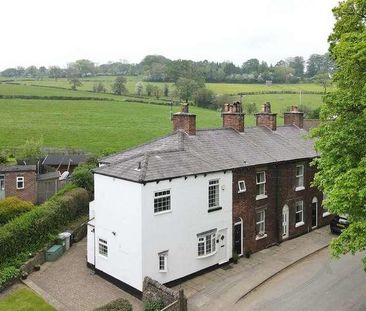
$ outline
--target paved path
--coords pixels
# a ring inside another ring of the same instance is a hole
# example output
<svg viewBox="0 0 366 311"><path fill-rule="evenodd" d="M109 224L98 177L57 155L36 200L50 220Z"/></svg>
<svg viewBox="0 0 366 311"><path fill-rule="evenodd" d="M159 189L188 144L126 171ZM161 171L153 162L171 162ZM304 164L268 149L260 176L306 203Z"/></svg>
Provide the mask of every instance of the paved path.
<svg viewBox="0 0 366 311"><path fill-rule="evenodd" d="M362 311L366 310L366 275L363 269L362 259L366 254L365 252L359 253L354 256L348 254L340 258L340 260L331 259L327 248L305 259L279 274L243 299L238 302L232 310L235 311L278 311L306 310L321 311L325 310L340 311Z"/></svg>
<svg viewBox="0 0 366 311"><path fill-rule="evenodd" d="M68 252L55 262L42 264L40 271L32 273L28 278L25 283L43 297L49 303L60 311L68 310L73 311L94 310L92 309L118 298L127 298L133 306L134 311L144 310L141 301L118 288L114 285L95 274L91 270L86 267L86 238L71 247Z"/></svg>
<svg viewBox="0 0 366 311"><path fill-rule="evenodd" d="M227 266L210 272L187 281L175 287L176 289L183 288L188 299L188 306L190 311L201 310L232 310L235 304L244 296L269 278L295 263L299 260L327 246L333 237L329 232L329 225L294 239L281 243L280 246L275 246L264 250L254 254L248 259L242 257L237 265L231 264Z"/></svg>

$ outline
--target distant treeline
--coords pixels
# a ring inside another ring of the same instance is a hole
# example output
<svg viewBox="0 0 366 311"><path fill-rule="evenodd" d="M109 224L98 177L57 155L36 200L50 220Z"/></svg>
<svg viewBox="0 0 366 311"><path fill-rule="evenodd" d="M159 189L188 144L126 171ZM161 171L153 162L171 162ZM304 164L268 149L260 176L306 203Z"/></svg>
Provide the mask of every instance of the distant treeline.
<svg viewBox="0 0 366 311"><path fill-rule="evenodd" d="M136 76L142 76L144 81L155 82L171 82L175 83L181 77L197 81L208 82L249 83L264 83L268 81L275 83L296 83L300 81L313 81L318 75L326 75L330 77L335 70L335 66L328 53L322 55L318 54L313 54L306 60L301 56L297 56L278 61L275 65L269 65L265 62L254 58L245 61L240 67L229 61L219 62L180 60L172 60L160 55L148 55L139 64L132 64L125 62L110 62L106 64L98 65L91 61L86 59L78 60L68 64L67 68L61 68L57 66L51 66L47 68L45 66L37 67L35 66L11 68L6 69L0 73L2 77L15 78L25 78L36 79L51 78L55 79L62 78L66 78L70 76L88 77L101 76L117 76L121 75Z"/></svg>

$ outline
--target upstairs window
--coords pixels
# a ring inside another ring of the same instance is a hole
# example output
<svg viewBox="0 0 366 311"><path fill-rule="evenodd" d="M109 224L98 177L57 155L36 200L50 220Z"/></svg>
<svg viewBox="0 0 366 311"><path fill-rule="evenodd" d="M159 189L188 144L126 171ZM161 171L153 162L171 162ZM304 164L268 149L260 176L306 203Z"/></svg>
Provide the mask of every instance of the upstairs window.
<svg viewBox="0 0 366 311"><path fill-rule="evenodd" d="M211 232L211 233L203 235L199 235L198 238L198 257L209 255L215 253L216 249L216 234L215 232Z"/></svg>
<svg viewBox="0 0 366 311"><path fill-rule="evenodd" d="M4 191L5 189L5 177L4 175L0 175L0 191Z"/></svg>
<svg viewBox="0 0 366 311"><path fill-rule="evenodd" d="M300 190L304 189L304 165L297 165L296 168L296 190Z"/></svg>
<svg viewBox="0 0 366 311"><path fill-rule="evenodd" d="M19 175L16 179L16 189L24 189L24 178L23 176L19 177Z"/></svg>
<svg viewBox="0 0 366 311"><path fill-rule="evenodd" d="M239 193L247 191L246 190L246 185L244 180L240 180L239 182L238 180L238 191Z"/></svg>
<svg viewBox="0 0 366 311"><path fill-rule="evenodd" d="M295 222L296 220L295 227L297 227L303 225L304 225L304 214L303 205L303 201L297 201L295 205Z"/></svg>
<svg viewBox="0 0 366 311"><path fill-rule="evenodd" d="M208 208L211 209L219 207L219 180L217 179L215 180L213 180L209 181L208 196Z"/></svg>
<svg viewBox="0 0 366 311"><path fill-rule="evenodd" d="M159 272L167 272L168 258L168 252L166 251L158 254L159 264Z"/></svg>
<svg viewBox="0 0 366 311"><path fill-rule="evenodd" d="M154 213L158 213L171 210L171 201L170 190L167 190L163 191L155 192L154 197Z"/></svg>
<svg viewBox="0 0 366 311"><path fill-rule="evenodd" d="M266 175L264 171L262 171L256 173L256 198L258 199L265 198L266 196L266 191L265 187L266 183Z"/></svg>
<svg viewBox="0 0 366 311"><path fill-rule="evenodd" d="M105 257L108 257L108 245L106 240L102 239L99 238L99 254Z"/></svg>

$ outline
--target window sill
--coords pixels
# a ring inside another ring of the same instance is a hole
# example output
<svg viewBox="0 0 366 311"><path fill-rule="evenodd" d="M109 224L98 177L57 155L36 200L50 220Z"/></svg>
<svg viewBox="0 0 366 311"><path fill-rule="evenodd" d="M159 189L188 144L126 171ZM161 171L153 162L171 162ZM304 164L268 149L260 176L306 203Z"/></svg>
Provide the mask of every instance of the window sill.
<svg viewBox="0 0 366 311"><path fill-rule="evenodd" d="M165 214L171 213L173 211L169 210L165 210L167 211L163 211L155 213L154 212L154 216Z"/></svg>
<svg viewBox="0 0 366 311"><path fill-rule="evenodd" d="M98 252L99 257L104 259L105 261L106 259L107 261L108 257L99 253Z"/></svg>
<svg viewBox="0 0 366 311"><path fill-rule="evenodd" d="M322 215L322 217L326 217L332 214L329 213L331 212L324 212Z"/></svg>
<svg viewBox="0 0 366 311"><path fill-rule="evenodd" d="M246 192L246 190L239 190L238 193L242 193Z"/></svg>
<svg viewBox="0 0 366 311"><path fill-rule="evenodd" d="M208 209L208 213L220 210L222 210L222 207L216 207Z"/></svg>
<svg viewBox="0 0 366 311"><path fill-rule="evenodd" d="M262 234L264 235L258 235L256 236L256 240L260 240L266 238L267 236L267 234Z"/></svg>
<svg viewBox="0 0 366 311"><path fill-rule="evenodd" d="M159 270L160 273L167 273L169 271L165 270Z"/></svg>
<svg viewBox="0 0 366 311"><path fill-rule="evenodd" d="M296 187L295 190L296 191L301 191L305 189L305 187L303 186L298 186L300 187Z"/></svg>
<svg viewBox="0 0 366 311"><path fill-rule="evenodd" d="M260 194L262 195L257 195L256 198L256 200L259 200L267 198L268 196L264 194Z"/></svg>
<svg viewBox="0 0 366 311"><path fill-rule="evenodd" d="M299 227L304 225L304 222L299 222L295 224L295 228Z"/></svg>
<svg viewBox="0 0 366 311"><path fill-rule="evenodd" d="M212 253L200 256L197 256L197 259L202 259L210 257L216 254L218 252L216 251L214 252L212 252Z"/></svg>

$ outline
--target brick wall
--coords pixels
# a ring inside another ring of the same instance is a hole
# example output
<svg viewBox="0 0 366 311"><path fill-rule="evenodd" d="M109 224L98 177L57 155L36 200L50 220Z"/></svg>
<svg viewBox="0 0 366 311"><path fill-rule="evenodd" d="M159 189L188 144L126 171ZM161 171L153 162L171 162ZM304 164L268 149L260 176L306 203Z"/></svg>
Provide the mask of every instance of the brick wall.
<svg viewBox="0 0 366 311"><path fill-rule="evenodd" d="M196 115L189 113L177 113L173 115L173 130L175 131L180 129L183 130L190 135L195 135L196 133Z"/></svg>
<svg viewBox="0 0 366 311"><path fill-rule="evenodd" d="M278 242L282 242L282 209L286 204L289 208L289 238L300 235L312 230L311 221L312 217L311 210L311 204L314 197L318 199L318 227L329 224L330 216L323 218L323 211L321 204L323 198L321 192L315 188L310 186L312 180L315 172L314 168L309 167L309 160L273 165L275 164L259 167L240 168L233 171L233 223L239 222L241 217L243 224L243 245L244 251L249 250L254 252L265 248ZM266 171L266 190L267 198L256 200L256 171ZM256 211L261 210L265 210L265 219L266 237L259 239L256 234ZM303 200L304 212L304 225L295 228L295 201ZM304 164L304 190L296 191L296 164ZM245 192L238 193L238 180L245 180L246 188Z"/></svg>
<svg viewBox="0 0 366 311"><path fill-rule="evenodd" d="M37 188L36 177L36 173L33 171L28 171L26 172L7 172L3 175L5 175L5 196L7 197L11 196L15 196L23 200L31 202L35 204L36 202ZM24 189L17 189L16 185L16 181L17 177L22 177L20 176L24 177Z"/></svg>
<svg viewBox="0 0 366 311"><path fill-rule="evenodd" d="M223 127L227 128L231 128L235 129L240 132L243 132L244 130L244 114L242 113L224 113L226 112L222 113L223 121Z"/></svg>

